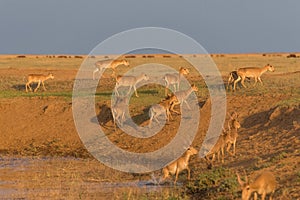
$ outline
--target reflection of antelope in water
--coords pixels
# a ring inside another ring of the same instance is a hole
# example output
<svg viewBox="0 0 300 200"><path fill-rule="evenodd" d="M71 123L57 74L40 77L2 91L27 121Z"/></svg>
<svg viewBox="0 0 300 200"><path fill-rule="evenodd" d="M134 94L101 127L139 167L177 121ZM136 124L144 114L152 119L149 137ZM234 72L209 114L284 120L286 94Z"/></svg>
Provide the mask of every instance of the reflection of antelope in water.
<svg viewBox="0 0 300 200"><path fill-rule="evenodd" d="M142 74L138 76L117 76L116 78L116 82L115 91L118 96L119 96L118 88L122 86L130 87L129 88L129 92L128 90L127 97L130 94L132 87L134 90L136 98L137 97L139 97L137 93L136 86L138 83L144 80L146 81L150 79L149 78L146 74Z"/></svg>
<svg viewBox="0 0 300 200"><path fill-rule="evenodd" d="M47 75L39 74L29 74L28 77L28 81L25 86L26 88L26 92L28 92L28 87L32 92L32 88L30 86L31 83L38 83L37 87L34 90L34 92L36 92L40 86L41 82L44 90L45 92L46 90L46 89L44 85L44 81L48 80L49 79L54 79L54 77L52 73L51 73Z"/></svg>
<svg viewBox="0 0 300 200"><path fill-rule="evenodd" d="M166 75L162 78L166 81L164 82L166 82L165 95L167 95L167 88L171 85L173 85L174 89L174 92L178 91L180 86L180 82L183 76L184 75L185 75L189 74L189 70L185 68L181 67L179 70L179 73L168 74L164 74Z"/></svg>
<svg viewBox="0 0 300 200"><path fill-rule="evenodd" d="M116 68L120 65L122 65L129 66L129 62L126 60L116 60L108 59L110 60L105 60L97 61L95 64L95 70L93 72L93 80L95 80L95 75L97 72L102 73L103 73L105 69L110 69L108 68L112 69L113 73L111 74L114 75L116 74Z"/></svg>
<svg viewBox="0 0 300 200"><path fill-rule="evenodd" d="M240 81L244 88L246 88L245 84L244 83L246 77L250 77L248 78L254 77L255 79L254 87L256 85L257 81L258 80L263 86L263 83L260 77L261 77L262 74L268 71L274 72L273 71L275 70L273 66L269 64L267 64L267 65L261 68L256 67L252 67L240 68L237 70L238 77L234 82L234 91L236 88L236 84Z"/></svg>

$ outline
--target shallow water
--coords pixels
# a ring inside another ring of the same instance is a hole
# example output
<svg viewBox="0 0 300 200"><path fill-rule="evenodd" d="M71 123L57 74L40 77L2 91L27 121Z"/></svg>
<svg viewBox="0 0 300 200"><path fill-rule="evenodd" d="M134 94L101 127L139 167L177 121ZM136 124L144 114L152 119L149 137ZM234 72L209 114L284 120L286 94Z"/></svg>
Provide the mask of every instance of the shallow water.
<svg viewBox="0 0 300 200"><path fill-rule="evenodd" d="M68 158L0 158L0 199L42 199L46 198L57 199L104 199L126 199L130 198L137 199L141 196L150 197L148 196L161 197L169 194L170 190L173 186L168 184L162 185L155 184L158 179L154 177L149 180L124 180L124 176L119 176L119 181L109 180L108 176L117 176L114 174L109 174L114 171L105 171L105 169L98 169L99 163L80 159Z"/></svg>

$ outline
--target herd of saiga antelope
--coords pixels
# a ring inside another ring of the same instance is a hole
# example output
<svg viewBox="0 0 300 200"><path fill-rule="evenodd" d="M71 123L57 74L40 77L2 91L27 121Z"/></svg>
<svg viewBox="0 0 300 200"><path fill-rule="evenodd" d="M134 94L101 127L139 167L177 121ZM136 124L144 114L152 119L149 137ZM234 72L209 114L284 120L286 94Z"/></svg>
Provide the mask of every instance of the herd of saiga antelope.
<svg viewBox="0 0 300 200"><path fill-rule="evenodd" d="M193 84L189 89L179 91L179 86L183 76L189 74L189 70L185 68L180 68L179 73L169 74L165 74L163 78L166 84L165 93L167 97L158 104L152 105L149 110L150 119L149 126L150 128L154 120L159 124L158 116L165 115L167 120L172 119L171 111L180 114L180 113L174 110L174 106L185 103L190 110L189 105L186 100L193 91L198 91L198 88ZM113 72L112 75L116 80L115 92L117 96L119 96L118 88L122 86L130 87L126 97L117 97L116 101L112 107L112 112L115 128L116 120L121 127L125 119L125 109L128 105L128 96L133 88L136 97L139 97L136 88L137 83L149 79L145 73L138 76L116 76L116 68L120 65L130 66L127 60L104 60L95 63L95 69L93 72L93 80L97 72L103 73L106 69L110 68ZM221 136L218 138L211 138L208 143L216 144L212 148L207 150L205 158L210 166L215 159L216 154L219 162L221 154L222 164L224 161L224 148L231 156L235 155L236 142L240 125L238 121L238 114L234 112L229 115L230 119L228 123L228 130L223 129ZM242 199L249 199L253 191L255 200L257 197L257 193L262 195L262 199L265 199L265 196L270 193L270 199L272 198L274 191L275 193L276 181L274 176L270 171L265 171L258 176L253 183L248 183L247 178L245 183L241 180L239 174L237 174L237 179L242 188ZM267 71L274 71L274 67L268 64L261 68L254 67L240 68L238 70L230 72L227 84L227 90L231 89L235 92L237 83L241 82L242 86L246 88L244 82L246 78L254 78L255 80L254 87L258 80L262 85L261 75ZM187 149L184 155L172 163L163 168L163 180L169 177L169 174L175 174L175 180L175 184L181 171L186 169L188 171L187 178L190 179L190 170L188 165L189 163L190 156L197 154L198 152L195 148L191 147ZM38 83L37 87L34 90L35 93L40 86L41 83L45 91L44 81L55 78L51 72L49 75L37 74L32 74L28 75L28 81L26 84L26 92L28 92L28 88L32 91L30 84L33 83ZM172 95L167 94L167 90L172 84L174 88L174 92ZM231 147L233 147L232 153L230 151Z"/></svg>

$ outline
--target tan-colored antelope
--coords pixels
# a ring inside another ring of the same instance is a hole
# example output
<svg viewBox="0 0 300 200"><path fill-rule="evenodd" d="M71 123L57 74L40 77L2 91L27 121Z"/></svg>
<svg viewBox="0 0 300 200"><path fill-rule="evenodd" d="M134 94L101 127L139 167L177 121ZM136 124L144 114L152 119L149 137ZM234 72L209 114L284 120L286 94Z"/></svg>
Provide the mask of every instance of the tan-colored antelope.
<svg viewBox="0 0 300 200"><path fill-rule="evenodd" d="M220 156L221 154L222 164L224 161L224 148L225 146L224 135L220 135L220 136L215 144L205 156L205 158L209 165L213 163L215 159L215 155L217 154L218 161L220 161ZM216 140L216 138L212 138L208 140L206 142L210 144ZM212 156L212 159L208 158L211 156Z"/></svg>
<svg viewBox="0 0 300 200"><path fill-rule="evenodd" d="M190 180L190 169L188 165L189 165L189 160L192 155L196 155L198 152L195 148L191 147L187 149L187 150L182 157L181 157L167 166L163 168L162 172L163 174L163 181L170 176L168 175L170 174L175 175L174 185L177 181L178 180L178 176L180 172L186 169L188 173L187 175L187 179Z"/></svg>
<svg viewBox="0 0 300 200"><path fill-rule="evenodd" d="M169 97L158 104L152 105L149 110L149 115L150 119L149 124L150 129L152 124L153 118L158 124L159 122L157 118L157 117L161 115L165 115L168 122L169 122L170 119L173 119L171 114L170 111L170 107L172 103L172 101Z"/></svg>
<svg viewBox="0 0 300 200"><path fill-rule="evenodd" d="M100 73L104 72L105 69L112 69L112 76L116 75L116 68L120 65L122 65L129 66L129 62L126 60L118 60L108 59L110 60L105 60L97 61L95 64L95 70L93 72L93 80L95 80L95 75L98 71Z"/></svg>
<svg viewBox="0 0 300 200"><path fill-rule="evenodd" d="M238 114L235 112L234 112L230 115L230 120L228 122L228 137L226 139L226 143L227 147L226 151L231 155L235 155L236 151L236 143L238 135L238 130L241 126L238 120ZM232 145L233 147L233 153L230 152L230 149Z"/></svg>
<svg viewBox="0 0 300 200"><path fill-rule="evenodd" d="M189 110L191 109L189 105L186 100L187 100L187 99L192 92L194 92L198 91L198 89L193 83L190 88L186 90L180 91L175 92L174 95L173 95L170 97L172 100L173 101L171 106L170 111L174 112L178 114L180 114L180 112L174 110L174 106L178 105L180 104L181 106L184 102L186 104Z"/></svg>
<svg viewBox="0 0 300 200"><path fill-rule="evenodd" d="M173 85L174 91L175 92L179 90L180 86L180 82L183 76L184 75L185 75L189 74L189 70L186 68L181 67L179 70L179 73L168 74L164 74L166 75L162 78L166 81L164 82L166 82L165 95L167 95L167 91L170 85Z"/></svg>
<svg viewBox="0 0 300 200"><path fill-rule="evenodd" d="M238 173L237 174L237 178L239 183L242 188L242 200L248 200L251 196L251 195L254 191L254 200L257 200L257 193L261 195L261 199L264 200L267 194L270 194L270 198L268 199L272 200L272 197L275 191L277 185L276 180L274 176L271 172L267 171L266 171L264 172L263 172L256 178L254 182L249 184L247 176L246 177L245 182L242 181Z"/></svg>
<svg viewBox="0 0 300 200"><path fill-rule="evenodd" d="M116 120L120 126L123 126L123 122L125 121L125 116L128 105L129 102L128 97L117 97L115 102L111 109L113 118L114 126L116 129Z"/></svg>
<svg viewBox="0 0 300 200"><path fill-rule="evenodd" d="M221 155L222 163L224 163L224 151L226 144L226 143L229 139L230 136L229 135L227 131L223 128L223 130L220 136L217 139L216 137L208 139L205 143L204 146L208 151L205 156L205 158L209 165L212 165L215 159L215 155L217 154L218 161L220 161L220 157ZM213 146L211 145L214 144L214 145L209 151L209 147ZM212 159L208 158L212 156Z"/></svg>
<svg viewBox="0 0 300 200"><path fill-rule="evenodd" d="M229 91L230 89L231 91L235 88L232 87L234 87L234 83L239 77L236 70L235 71L231 71L228 76L227 87L225 88ZM245 77L249 80L251 78L247 77ZM237 83L241 84L240 82Z"/></svg>
<svg viewBox="0 0 300 200"><path fill-rule="evenodd" d="M236 89L236 85L240 80L243 87L246 88L245 84L244 83L246 77L252 78L252 76L255 80L254 86L256 85L257 81L258 80L262 85L263 83L260 77L261 77L262 74L268 71L274 72L273 71L275 70L273 66L269 64L268 64L261 68L256 67L252 67L240 68L237 70L238 77L239 76L234 82L234 90Z"/></svg>
<svg viewBox="0 0 300 200"><path fill-rule="evenodd" d="M224 163L225 152L224 150L226 147L226 150L231 156L235 155L235 152L236 142L238 134L237 129L240 128L240 124L238 121L238 115L235 111L230 115L230 119L228 122L228 126L229 130L225 130L224 128L219 138L211 138L206 141L204 145L204 148L209 151L206 153L205 158L207 162L211 167L213 163L217 154L218 161L220 161L220 156L222 160L222 163ZM230 152L230 149L233 144L233 153ZM214 145L211 149L212 144L214 144ZM227 145L227 149L226 146L226 144ZM211 159L209 158L212 157Z"/></svg>
<svg viewBox="0 0 300 200"><path fill-rule="evenodd" d="M134 96L139 97L137 93L136 86L138 83L144 80L144 81L148 81L149 79L149 78L146 74L142 74L138 76L117 76L116 78L116 82L115 91L117 95L119 95L118 88L122 86L129 87L129 92L128 90L127 96L129 95L133 87L135 94L136 95Z"/></svg>
<svg viewBox="0 0 300 200"><path fill-rule="evenodd" d="M54 79L54 77L52 73L47 74L49 75L37 74L29 74L27 80L28 80L25 86L26 88L26 92L28 92L28 87L32 92L32 88L30 86L31 83L38 83L37 87L34 90L34 92L36 92L40 86L41 82L44 90L45 92L46 90L46 89L44 85L44 81L48 80L49 79Z"/></svg>

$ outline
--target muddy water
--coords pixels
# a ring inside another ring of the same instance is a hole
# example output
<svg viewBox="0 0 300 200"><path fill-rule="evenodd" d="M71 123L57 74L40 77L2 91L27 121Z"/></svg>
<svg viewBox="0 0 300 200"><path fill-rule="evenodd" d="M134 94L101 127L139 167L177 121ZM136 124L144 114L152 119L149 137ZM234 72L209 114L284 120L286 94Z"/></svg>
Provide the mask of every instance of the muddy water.
<svg viewBox="0 0 300 200"><path fill-rule="evenodd" d="M166 198L173 192L172 186L168 185L156 185L154 176L151 180L142 180L127 177L119 174L110 169L108 170L103 167L99 167L99 163L95 161L88 161L80 159L66 158L0 158L0 199L76 199L140 199L141 197Z"/></svg>

